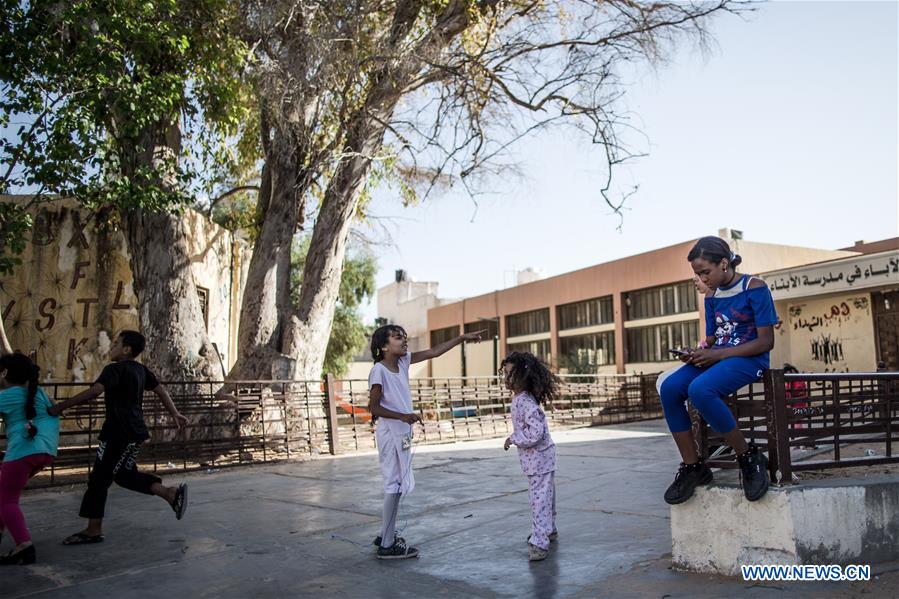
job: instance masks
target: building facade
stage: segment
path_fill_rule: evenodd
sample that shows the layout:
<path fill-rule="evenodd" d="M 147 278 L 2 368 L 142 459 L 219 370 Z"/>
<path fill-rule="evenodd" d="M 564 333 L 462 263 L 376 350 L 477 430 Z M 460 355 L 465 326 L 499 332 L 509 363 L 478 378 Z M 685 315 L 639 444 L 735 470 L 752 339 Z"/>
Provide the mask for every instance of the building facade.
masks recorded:
<path fill-rule="evenodd" d="M 772 365 L 779 366 L 789 363 L 806 372 L 870 372 L 880 367 L 895 371 L 899 370 L 899 238 L 859 247 L 870 252 L 850 257 L 794 268 L 784 269 L 763 273 L 763 277 L 770 287 L 781 322 L 776 331 L 775 349 L 772 353 Z"/>
<path fill-rule="evenodd" d="M 428 329 L 432 344 L 466 331 L 488 329 L 494 343 L 467 344 L 433 361 L 430 370 L 431 376 L 483 376 L 495 372 L 494 366 L 501 356 L 515 350 L 526 350 L 538 355 L 561 373 L 625 373 L 662 371 L 678 363 L 671 360 L 667 349 L 694 346 L 704 334 L 700 327 L 704 308 L 692 280 L 693 274 L 686 257 L 696 240 L 683 243 L 436 307 L 428 310 Z M 855 256 L 857 252 L 842 250 L 825 250 L 747 241 L 725 229 L 718 232 L 743 259 L 743 272 L 762 273 Z"/>

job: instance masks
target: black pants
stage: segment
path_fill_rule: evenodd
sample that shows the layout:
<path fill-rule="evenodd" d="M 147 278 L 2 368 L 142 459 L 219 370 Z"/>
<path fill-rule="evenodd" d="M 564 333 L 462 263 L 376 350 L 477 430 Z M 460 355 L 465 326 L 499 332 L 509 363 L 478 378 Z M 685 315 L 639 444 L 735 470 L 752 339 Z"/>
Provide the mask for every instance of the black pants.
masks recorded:
<path fill-rule="evenodd" d="M 154 475 L 144 473 L 137 471 L 136 458 L 142 443 L 116 440 L 100 441 L 95 463 L 89 477 L 87 490 L 83 497 L 79 514 L 82 518 L 103 518 L 108 489 L 113 482 L 125 488 L 144 494 L 152 494 L 151 488 L 154 483 L 161 483 L 161 479 Z"/>

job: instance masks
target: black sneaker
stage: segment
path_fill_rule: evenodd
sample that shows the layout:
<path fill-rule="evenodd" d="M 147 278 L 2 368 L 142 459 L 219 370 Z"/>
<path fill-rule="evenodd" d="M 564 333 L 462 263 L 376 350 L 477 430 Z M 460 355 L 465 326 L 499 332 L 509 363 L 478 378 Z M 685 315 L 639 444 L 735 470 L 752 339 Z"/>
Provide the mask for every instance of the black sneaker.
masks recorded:
<path fill-rule="evenodd" d="M 379 535 L 373 540 L 372 545 L 379 547 L 381 546 L 382 537 Z M 405 543 L 405 539 L 401 537 L 400 537 L 395 534 L 394 539 L 394 543 L 399 542 Z"/>
<path fill-rule="evenodd" d="M 704 460 L 701 460 L 695 464 L 688 465 L 682 462 L 679 468 L 674 480 L 664 494 L 664 500 L 669 504 L 673 505 L 682 503 L 691 498 L 697 486 L 710 483 L 713 479 L 713 473 Z"/>
<path fill-rule="evenodd" d="M 404 541 L 397 540 L 390 548 L 379 547 L 377 551 L 377 559 L 405 559 L 418 557 L 419 553 L 419 549 L 412 547 L 408 547 Z"/>
<path fill-rule="evenodd" d="M 763 497 L 768 490 L 769 484 L 767 469 L 767 458 L 757 447 L 754 443 L 750 443 L 748 451 L 742 455 L 738 456 L 738 461 L 740 468 L 740 477 L 745 496 L 750 501 L 756 501 Z"/>
<path fill-rule="evenodd" d="M 27 565 L 34 564 L 36 560 L 36 552 L 34 544 L 29 546 L 19 551 L 20 552 L 11 551 L 6 555 L 0 558 L 0 565 Z"/>

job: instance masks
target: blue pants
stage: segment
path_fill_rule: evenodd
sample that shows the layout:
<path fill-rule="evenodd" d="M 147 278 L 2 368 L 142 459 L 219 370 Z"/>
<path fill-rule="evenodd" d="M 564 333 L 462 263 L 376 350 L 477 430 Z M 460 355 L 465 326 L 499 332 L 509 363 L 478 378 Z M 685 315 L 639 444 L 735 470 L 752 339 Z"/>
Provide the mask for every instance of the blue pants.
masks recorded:
<path fill-rule="evenodd" d="M 767 367 L 759 358 L 731 357 L 720 361 L 710 367 L 702 368 L 687 364 L 663 375 L 664 379 L 659 382 L 659 392 L 664 413 L 669 429 L 673 433 L 683 432 L 691 429 L 691 422 L 685 403 L 688 398 L 703 417 L 717 433 L 727 433 L 736 427 L 736 420 L 722 398 L 759 379 Z"/>

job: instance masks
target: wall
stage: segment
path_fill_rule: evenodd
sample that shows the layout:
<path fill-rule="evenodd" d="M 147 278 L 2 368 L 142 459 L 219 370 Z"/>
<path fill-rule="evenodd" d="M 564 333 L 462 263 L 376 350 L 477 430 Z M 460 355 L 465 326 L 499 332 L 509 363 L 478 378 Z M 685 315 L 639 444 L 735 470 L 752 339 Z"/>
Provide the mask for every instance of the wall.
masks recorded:
<path fill-rule="evenodd" d="M 875 340 L 873 310 L 871 304 L 871 291 L 895 288 L 899 283 L 899 250 L 889 249 L 881 252 L 854 256 L 816 264 L 764 273 L 763 277 L 771 290 L 778 314 L 783 322 L 776 330 L 775 348 L 772 354 L 772 365 L 780 367 L 787 361 L 804 371 L 871 371 L 875 369 L 877 351 Z M 871 248 L 880 249 L 885 245 L 895 245 L 896 239 L 867 244 Z"/>
<path fill-rule="evenodd" d="M 36 212 L 32 238 L 21 258 L 23 263 L 0 284 L 0 308 L 13 347 L 27 353 L 34 351 L 45 381 L 89 381 L 96 377 L 106 362 L 109 348 L 116 332 L 124 328 L 138 328 L 137 298 L 134 293 L 127 244 L 113 211 L 95 213 L 81 209 L 75 200 L 59 200 L 45 205 Z M 197 212 L 186 210 L 184 220 L 190 239 L 190 265 L 197 285 L 209 289 L 208 328 L 211 341 L 218 347 L 226 370 L 236 358 L 237 317 L 249 252 L 248 246 Z"/>
<path fill-rule="evenodd" d="M 495 376 L 498 365 L 502 358 L 502 352 L 497 343 L 497 350 L 496 359 L 494 359 L 494 342 L 491 337 L 479 343 L 465 343 L 466 363 L 466 374 L 469 376 Z"/>
<path fill-rule="evenodd" d="M 430 361 L 430 376 L 435 377 L 457 377 L 461 376 L 461 367 L 462 351 L 461 346 L 456 346 L 441 356 Z M 419 376 L 429 376 L 426 372 Z M 413 376 L 410 370 L 410 377 Z"/>
<path fill-rule="evenodd" d="M 874 328 L 870 293 L 856 293 L 778 302 L 777 309 L 783 323 L 776 333 L 775 353 L 772 357 L 772 366 L 779 367 L 787 360 L 801 371 L 814 372 L 855 372 L 872 371 L 876 369 L 876 350 L 874 342 Z"/>

